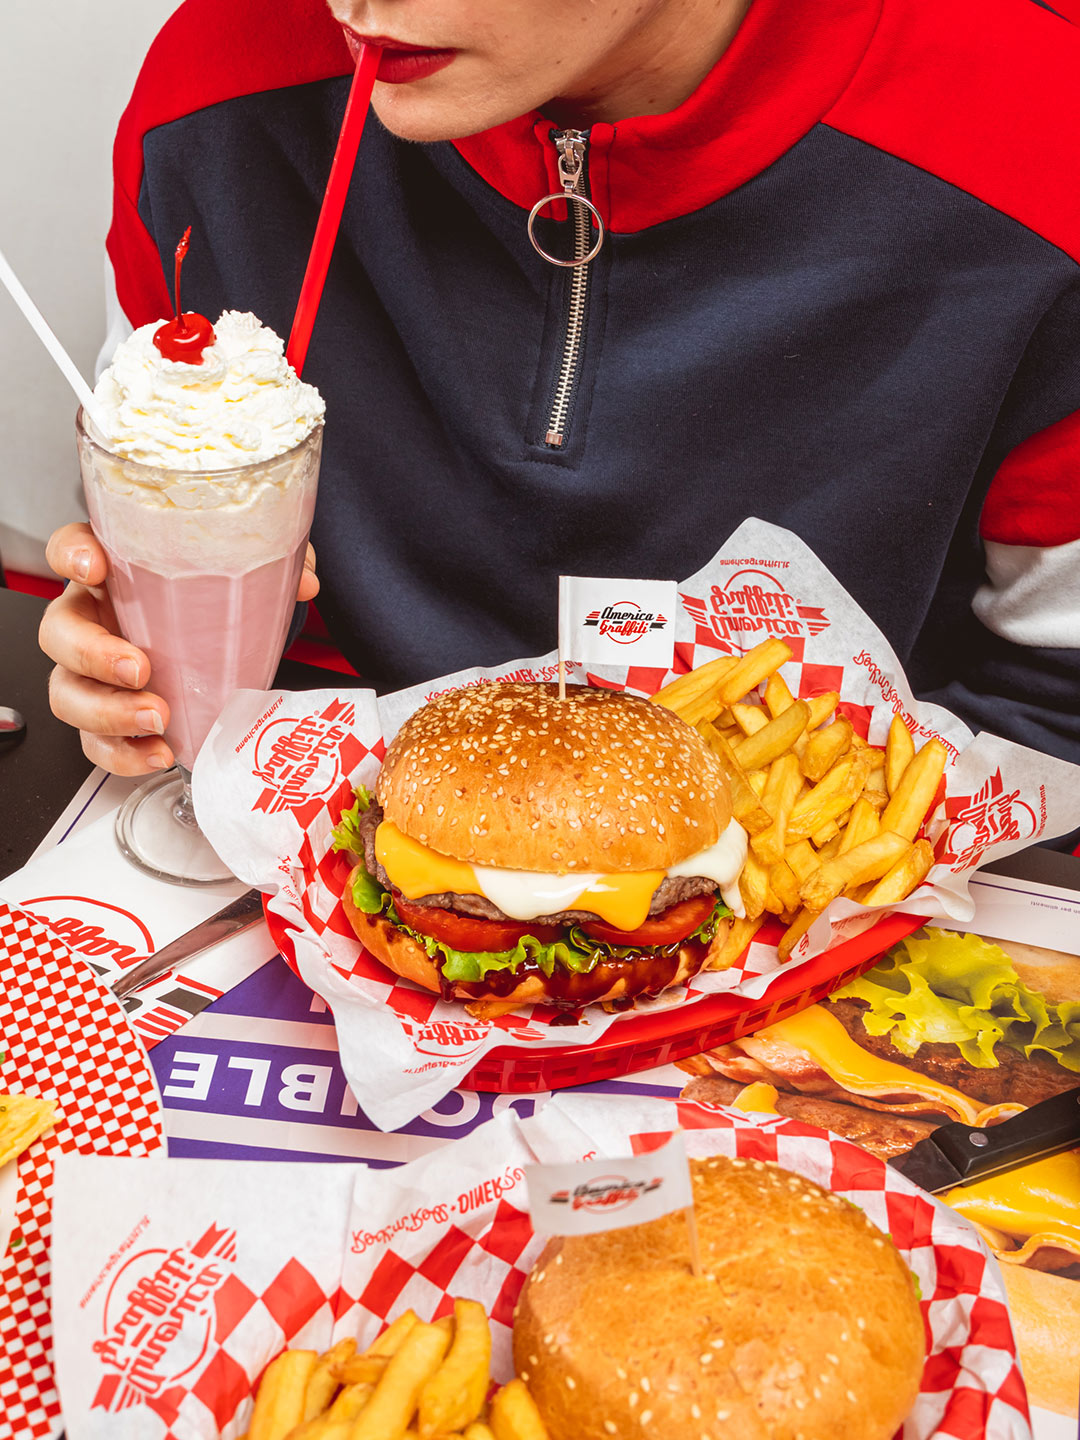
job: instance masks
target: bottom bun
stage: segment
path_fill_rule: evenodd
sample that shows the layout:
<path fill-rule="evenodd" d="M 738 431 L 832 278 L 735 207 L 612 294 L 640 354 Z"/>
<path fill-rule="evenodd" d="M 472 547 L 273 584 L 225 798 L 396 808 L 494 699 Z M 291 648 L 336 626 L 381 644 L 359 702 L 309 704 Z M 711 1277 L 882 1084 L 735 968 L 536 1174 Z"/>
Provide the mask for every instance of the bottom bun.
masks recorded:
<path fill-rule="evenodd" d="M 670 1440 L 892 1440 L 918 1396 L 925 1359 L 925 1331 L 911 1275 L 899 1253 L 859 1209 L 800 1176 L 764 1162 L 718 1158 L 691 1161 L 703 1277 L 692 1275 L 686 1221 L 681 1212 L 644 1225 L 549 1242 L 521 1293 L 514 1326 L 515 1367 L 536 1401 L 552 1440 L 608 1440 L 611 1436 Z"/>
<path fill-rule="evenodd" d="M 444 988 L 438 968 L 421 944 L 381 914 L 370 914 L 358 909 L 352 901 L 352 874 L 342 893 L 343 908 L 350 924 L 365 948 L 388 968 L 414 984 L 448 998 L 464 1001 L 470 1014 L 485 1021 L 535 1003 L 554 1003 L 566 1008 L 580 1008 L 583 1004 L 632 1000 L 645 992 L 656 993 L 656 974 L 654 958 L 644 954 L 639 962 L 618 962 L 597 966 L 591 977 L 595 982 L 585 993 L 570 998 L 557 994 L 545 976 L 533 970 L 503 994 L 481 982 L 473 984 L 452 983 Z M 669 988 L 690 978 L 708 964 L 709 957 L 721 948 L 731 922 L 723 920 L 707 950 L 698 945 L 682 945 L 660 988 Z M 574 977 L 574 981 L 587 981 L 590 977 Z"/>
<path fill-rule="evenodd" d="M 1075 1418 L 1080 1400 L 1077 1354 L 1080 1349 L 1080 1281 L 1003 1261 L 1000 1268 L 1005 1284 L 1022 1369 L 1030 1403 Z"/>

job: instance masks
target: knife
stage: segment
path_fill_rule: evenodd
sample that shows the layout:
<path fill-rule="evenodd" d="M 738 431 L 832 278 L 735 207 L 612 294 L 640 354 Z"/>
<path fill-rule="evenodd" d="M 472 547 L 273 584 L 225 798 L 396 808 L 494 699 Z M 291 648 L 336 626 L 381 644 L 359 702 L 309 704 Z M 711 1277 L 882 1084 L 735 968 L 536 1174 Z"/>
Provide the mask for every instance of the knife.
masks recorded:
<path fill-rule="evenodd" d="M 252 888 L 216 913 L 118 977 L 110 988 L 118 999 L 124 999 L 143 985 L 172 969 L 182 961 L 200 953 L 228 937 L 252 926 L 263 919 L 262 892 Z"/>
<path fill-rule="evenodd" d="M 938 1193 L 1080 1145 L 1080 1087 L 1045 1100 L 999 1124 L 982 1129 L 958 1122 L 941 1126 L 907 1152 L 888 1162 L 914 1184 L 932 1193 Z"/>

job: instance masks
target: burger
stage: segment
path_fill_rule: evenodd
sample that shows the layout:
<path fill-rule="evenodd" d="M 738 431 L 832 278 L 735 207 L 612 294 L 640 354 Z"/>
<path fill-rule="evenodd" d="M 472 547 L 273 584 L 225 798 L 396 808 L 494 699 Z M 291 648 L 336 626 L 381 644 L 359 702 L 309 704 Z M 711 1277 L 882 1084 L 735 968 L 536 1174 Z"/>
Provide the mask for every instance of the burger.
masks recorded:
<path fill-rule="evenodd" d="M 886 1160 L 904 1153 L 944 1122 L 991 1125 L 1080 1084 L 1080 972 L 1076 958 L 1028 945 L 930 929 L 907 938 L 872 970 L 835 993 L 828 1001 L 682 1064 L 698 1076 L 683 1093 L 696 1100 L 781 1113 L 838 1133 Z M 1029 1394 L 1032 1402 L 1062 1413 L 1076 1415 L 1075 1357 L 1080 1337 L 1080 1151 L 1070 1151 L 955 1189 L 940 1197 L 973 1223 L 1001 1263 Z"/>
<path fill-rule="evenodd" d="M 358 856 L 342 892 L 345 914 L 367 950 L 396 973 L 444 998 L 465 1001 L 472 1015 L 485 1020 L 536 1002 L 570 1012 L 597 1001 L 619 1009 L 690 979 L 718 953 L 733 913 L 742 914 L 737 882 L 746 857 L 746 834 L 732 816 L 727 782 L 719 763 L 698 732 L 666 708 L 620 691 L 572 686 L 562 700 L 552 684 L 496 683 L 446 693 L 409 717 L 388 749 L 372 798 L 362 794 L 336 831 L 336 842 Z"/>
<path fill-rule="evenodd" d="M 646 1435 L 652 1440 L 752 1440 L 843 1435 L 848 1440 L 892 1440 L 918 1397 L 925 1360 L 925 1332 L 911 1272 L 896 1249 L 859 1208 L 775 1164 L 718 1157 L 690 1162 L 703 1275 L 692 1274 L 685 1217 L 679 1212 L 644 1225 L 548 1242 L 521 1293 L 512 1334 L 515 1366 L 536 1402 L 552 1440 L 608 1440 L 612 1437 Z"/>

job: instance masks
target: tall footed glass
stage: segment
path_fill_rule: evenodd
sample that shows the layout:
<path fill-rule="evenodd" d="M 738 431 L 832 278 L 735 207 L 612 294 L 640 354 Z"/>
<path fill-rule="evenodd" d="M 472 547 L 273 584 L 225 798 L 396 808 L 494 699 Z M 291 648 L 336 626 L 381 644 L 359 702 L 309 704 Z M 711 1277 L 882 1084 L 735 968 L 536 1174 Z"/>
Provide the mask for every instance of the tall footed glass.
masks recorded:
<path fill-rule="evenodd" d="M 81 471 L 92 528 L 109 557 L 108 591 L 122 635 L 146 653 L 151 664 L 150 690 L 167 700 L 171 713 L 166 738 L 176 755 L 177 769 L 153 778 L 134 791 L 119 813 L 115 833 L 127 859 L 158 878 L 187 885 L 208 885 L 232 878 L 197 826 L 191 801 L 190 770 L 201 744 L 234 688 L 267 688 L 280 660 L 293 611 L 315 504 L 323 431 L 321 420 L 296 447 L 272 459 L 216 471 L 177 470 L 122 458 L 94 440 L 81 409 L 75 422 Z"/>

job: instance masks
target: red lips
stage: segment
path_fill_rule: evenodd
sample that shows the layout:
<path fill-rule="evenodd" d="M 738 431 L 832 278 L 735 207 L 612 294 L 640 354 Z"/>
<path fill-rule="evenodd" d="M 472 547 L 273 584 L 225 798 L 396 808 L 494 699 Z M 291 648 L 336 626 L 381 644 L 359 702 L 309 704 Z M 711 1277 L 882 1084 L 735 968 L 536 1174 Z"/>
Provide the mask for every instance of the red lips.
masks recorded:
<path fill-rule="evenodd" d="M 376 46 L 382 50 L 377 77 L 378 81 L 391 84 L 401 84 L 421 79 L 447 67 L 456 58 L 457 50 L 418 46 L 389 37 L 361 35 L 344 26 L 348 44 L 355 57 L 361 44 Z"/>

